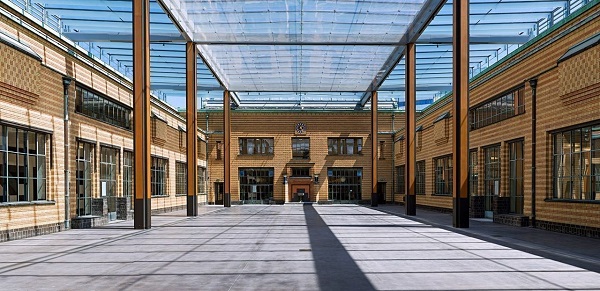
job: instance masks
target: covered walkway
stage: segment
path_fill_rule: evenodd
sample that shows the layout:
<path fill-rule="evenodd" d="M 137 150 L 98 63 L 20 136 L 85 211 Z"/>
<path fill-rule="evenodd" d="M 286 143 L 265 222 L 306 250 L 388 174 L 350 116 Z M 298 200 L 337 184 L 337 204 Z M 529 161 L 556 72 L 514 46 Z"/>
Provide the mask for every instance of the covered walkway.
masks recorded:
<path fill-rule="evenodd" d="M 461 233 L 356 205 L 326 206 L 298 205 L 268 206 L 201 207 L 199 217 L 186 217 L 185 211 L 153 216 L 153 229 L 143 230 L 132 229 L 132 221 L 111 224 L 106 227 L 87 230 L 73 230 L 0 244 L 0 281 L 3 290 L 66 290 L 87 289 L 91 286 L 96 290 L 243 290 L 384 290 L 388 289 L 463 290 L 487 289 L 528 290 L 600 289 L 600 274 L 512 248 L 510 238 L 500 245 L 477 238 L 477 227 Z M 567 236 L 556 247 L 568 253 L 567 243 L 571 238 L 579 247 L 592 246 L 598 240 Z M 597 260 L 589 257 L 588 262 L 592 267 Z M 419 216 L 435 219 L 436 214 Z M 524 246 L 513 240 L 516 248 Z M 539 232 L 541 236 L 553 233 Z"/>

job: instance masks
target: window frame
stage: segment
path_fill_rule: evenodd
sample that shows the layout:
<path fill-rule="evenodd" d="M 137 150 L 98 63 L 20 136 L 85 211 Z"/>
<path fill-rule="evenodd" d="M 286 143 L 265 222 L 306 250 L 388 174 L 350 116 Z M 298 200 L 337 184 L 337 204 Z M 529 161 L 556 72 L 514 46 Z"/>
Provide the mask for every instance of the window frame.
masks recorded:
<path fill-rule="evenodd" d="M 343 156 L 362 155 L 363 141 L 363 137 L 328 137 L 328 155 L 337 156 Z M 351 141 L 352 147 L 352 153 L 349 153 L 348 148 L 349 150 L 349 141 Z"/>

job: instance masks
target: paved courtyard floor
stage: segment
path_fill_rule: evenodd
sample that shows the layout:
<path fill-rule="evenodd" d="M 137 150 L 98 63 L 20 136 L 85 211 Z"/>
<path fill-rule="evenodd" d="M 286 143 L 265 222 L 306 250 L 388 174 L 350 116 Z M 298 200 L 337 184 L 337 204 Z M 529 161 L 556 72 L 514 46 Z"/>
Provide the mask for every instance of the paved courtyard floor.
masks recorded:
<path fill-rule="evenodd" d="M 570 265 L 448 230 L 356 205 L 300 205 L 268 206 L 200 207 L 201 216 L 188 218 L 183 211 L 153 216 L 151 230 L 133 230 L 131 221 L 114 223 L 105 227 L 85 230 L 71 230 L 59 233 L 0 243 L 0 290 L 482 290 L 600 290 L 600 274 Z"/>

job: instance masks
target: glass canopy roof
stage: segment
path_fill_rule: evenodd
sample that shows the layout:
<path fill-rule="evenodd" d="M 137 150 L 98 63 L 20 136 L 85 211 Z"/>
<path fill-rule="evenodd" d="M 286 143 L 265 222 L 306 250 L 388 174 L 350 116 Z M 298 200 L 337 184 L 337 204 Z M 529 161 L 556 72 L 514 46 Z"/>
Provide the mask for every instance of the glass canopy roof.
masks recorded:
<path fill-rule="evenodd" d="M 222 90 L 230 90 L 240 99 L 240 108 L 322 109 L 361 109 L 360 102 L 370 89 L 379 91 L 379 107 L 403 109 L 405 73 L 402 55 L 407 41 L 417 42 L 417 109 L 423 109 L 452 89 L 452 0 L 348 0 L 256 0 L 252 1 L 196 0 L 150 0 L 151 62 L 151 87 L 154 94 L 175 107 L 185 107 L 185 42 L 190 39 L 197 43 L 202 58 L 198 58 L 198 94 L 200 107 L 217 108 L 222 106 Z M 72 40 L 109 65 L 132 78 L 132 0 L 0 0 L 44 22 L 45 26 Z M 470 0 L 470 73 L 473 77 L 510 53 L 585 5 L 596 5 L 598 1 L 578 0 Z M 430 13 L 435 17 L 427 26 Z"/>

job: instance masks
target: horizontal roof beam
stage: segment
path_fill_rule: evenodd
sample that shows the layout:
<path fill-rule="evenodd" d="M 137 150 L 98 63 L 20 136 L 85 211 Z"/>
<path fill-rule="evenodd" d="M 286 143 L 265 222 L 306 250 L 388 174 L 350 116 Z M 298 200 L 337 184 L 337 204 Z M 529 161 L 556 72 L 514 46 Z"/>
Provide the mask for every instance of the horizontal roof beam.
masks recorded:
<path fill-rule="evenodd" d="M 71 32 L 64 32 L 63 35 L 69 39 L 74 42 L 119 42 L 132 43 L 133 39 L 132 33 L 93 33 Z M 162 33 L 160 34 L 150 34 L 150 42 L 159 43 L 163 43 L 167 42 L 174 43 L 185 43 L 186 41 L 181 35 L 180 33 Z"/>

